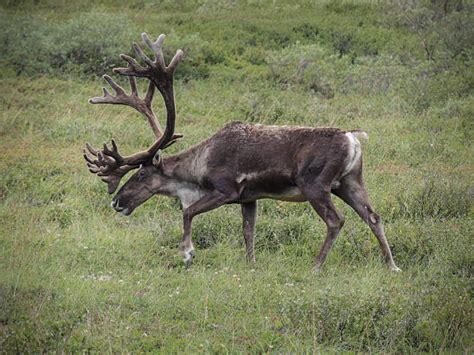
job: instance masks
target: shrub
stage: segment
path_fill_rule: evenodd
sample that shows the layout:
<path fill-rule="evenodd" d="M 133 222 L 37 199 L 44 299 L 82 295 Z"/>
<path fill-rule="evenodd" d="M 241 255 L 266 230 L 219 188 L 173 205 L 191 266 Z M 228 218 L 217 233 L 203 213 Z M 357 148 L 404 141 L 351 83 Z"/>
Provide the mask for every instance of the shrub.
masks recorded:
<path fill-rule="evenodd" d="M 456 99 L 468 96 L 471 93 L 474 86 L 474 78 L 464 66 L 460 65 L 449 69 L 439 64 L 432 62 L 422 62 L 412 69 L 412 75 L 407 77 L 403 82 L 400 82 L 400 93 L 412 106 L 418 112 L 424 111 L 433 106 L 438 106 L 452 99 Z"/>
<path fill-rule="evenodd" d="M 387 7 L 386 19 L 390 24 L 408 28 L 415 33 L 418 39 L 419 48 L 422 52 L 427 60 L 434 61 L 443 61 L 449 64 L 458 59 L 466 63 L 472 60 L 472 45 L 473 29 L 470 25 L 473 19 L 472 10 L 472 5 L 467 4 L 463 5 L 461 1 L 420 1 L 416 2 L 404 0 Z"/>
<path fill-rule="evenodd" d="M 341 85 L 341 92 L 345 94 L 354 93 L 360 94 L 381 93 L 385 93 L 393 89 L 399 91 L 403 86 L 405 81 L 410 75 L 409 69 L 401 64 L 393 57 L 385 55 L 374 57 L 361 57 L 351 66 L 346 75 L 344 81 Z"/>
<path fill-rule="evenodd" d="M 9 19 L 5 15 L 1 22 L 1 40 L 3 47 L 0 60 L 13 68 L 16 74 L 34 75 L 63 73 L 94 74 L 99 75 L 110 71 L 112 67 L 122 63 L 118 53 L 129 52 L 130 44 L 139 32 L 125 16 L 119 15 L 113 15 L 94 12 L 95 13 L 84 13 L 65 22 L 59 23 L 50 23 L 37 17 L 32 18 L 28 16 L 17 19 Z"/>
<path fill-rule="evenodd" d="M 271 72 L 271 78 L 278 84 L 287 87 L 297 86 L 313 92 L 325 98 L 330 98 L 334 96 L 333 87 L 337 85 L 337 72 L 336 67 L 341 64 L 345 64 L 344 60 L 338 59 L 331 56 L 330 52 L 318 44 L 313 45 L 296 45 L 277 51 L 267 51 L 266 63 L 269 65 Z"/>

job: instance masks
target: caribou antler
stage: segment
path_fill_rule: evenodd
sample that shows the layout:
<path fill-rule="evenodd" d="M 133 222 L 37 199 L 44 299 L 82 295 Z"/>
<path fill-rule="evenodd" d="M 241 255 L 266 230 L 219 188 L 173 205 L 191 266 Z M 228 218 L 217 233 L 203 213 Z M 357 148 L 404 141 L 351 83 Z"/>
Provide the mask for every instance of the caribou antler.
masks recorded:
<path fill-rule="evenodd" d="M 160 125 L 152 109 L 152 102 L 155 90 L 155 85 L 150 81 L 147 92 L 144 99 L 140 99 L 138 93 L 136 81 L 135 77 L 129 76 L 130 87 L 131 89 L 131 94 L 127 95 L 122 87 L 115 82 L 109 75 L 103 75 L 104 78 L 114 90 L 116 94 L 115 96 L 111 95 L 105 87 L 103 87 L 104 96 L 90 98 L 88 103 L 95 104 L 117 104 L 126 105 L 132 107 L 142 114 L 148 121 L 156 138 L 160 138 L 163 133 Z"/>
<path fill-rule="evenodd" d="M 132 45 L 138 56 L 146 63 L 147 67 L 143 67 L 133 58 L 122 53 L 120 57 L 129 63 L 126 68 L 114 68 L 113 71 L 122 75 L 138 77 L 146 77 L 154 83 L 162 95 L 164 100 L 167 111 L 167 119 L 165 131 L 162 136 L 153 146 L 149 148 L 152 156 L 160 149 L 173 139 L 176 115 L 175 108 L 173 88 L 173 75 L 179 62 L 182 60 L 183 54 L 182 50 L 178 50 L 168 66 L 165 65 L 162 49 L 162 45 L 166 36 L 162 33 L 155 42 L 152 42 L 146 33 L 142 33 L 142 39 L 153 52 L 156 60 L 152 60 L 146 55 L 138 44 L 134 42 Z"/>
<path fill-rule="evenodd" d="M 128 76 L 130 81 L 131 94 L 127 95 L 124 89 L 119 85 L 108 75 L 103 76 L 115 92 L 115 96 L 111 95 L 106 88 L 102 88 L 105 96 L 92 98 L 88 101 L 93 104 L 119 104 L 131 106 L 144 115 L 148 121 L 157 139 L 153 145 L 146 150 L 129 156 L 122 156 L 118 151 L 118 147 L 113 139 L 110 149 L 105 143 L 102 150 L 96 150 L 87 143 L 84 152 L 84 157 L 90 171 L 101 177 L 103 181 L 107 182 L 109 193 L 114 193 L 122 177 L 129 171 L 136 168 L 141 164 L 150 162 L 158 151 L 168 147 L 183 135 L 174 133 L 176 114 L 173 90 L 173 75 L 184 53 L 179 49 L 167 67 L 165 64 L 161 47 L 165 37 L 162 33 L 154 43 L 145 32 L 142 37 L 147 46 L 155 53 L 155 60 L 151 60 L 136 43 L 132 44 L 138 56 L 146 63 L 147 67 L 143 67 L 130 57 L 121 53 L 120 57 L 129 63 L 128 68 L 113 68 L 114 72 Z M 152 109 L 152 102 L 156 85 L 163 97 L 167 111 L 167 119 L 164 134 Z M 139 99 L 135 77 L 146 77 L 151 81 L 144 99 Z"/>
<path fill-rule="evenodd" d="M 122 177 L 129 171 L 137 168 L 137 166 L 129 165 L 119 165 L 114 169 L 108 168 L 108 166 L 103 164 L 104 157 L 103 153 L 94 149 L 90 144 L 86 143 L 86 147 L 84 150 L 84 156 L 85 160 L 90 172 L 98 175 L 102 180 L 108 184 L 108 193 L 111 194 L 116 190 L 119 184 Z M 116 142 L 112 141 L 112 145 L 116 147 L 115 143 Z M 118 154 L 118 151 L 115 152 Z"/>

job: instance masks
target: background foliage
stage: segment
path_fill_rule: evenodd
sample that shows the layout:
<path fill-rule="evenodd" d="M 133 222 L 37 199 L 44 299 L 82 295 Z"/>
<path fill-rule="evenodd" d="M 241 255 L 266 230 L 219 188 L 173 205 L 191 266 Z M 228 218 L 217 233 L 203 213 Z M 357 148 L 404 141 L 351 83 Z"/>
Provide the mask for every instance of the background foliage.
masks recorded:
<path fill-rule="evenodd" d="M 472 352 L 473 312 L 473 217 L 472 210 L 473 146 L 473 14 L 470 2 L 460 0 L 375 2 L 367 1 L 148 1 L 6 1 L 0 4 L 1 84 L 0 145 L 0 348 L 7 352 L 78 351 L 157 351 L 228 352 L 377 351 L 390 352 L 439 351 Z M 366 183 L 374 205 L 385 221 L 387 235 L 402 274 L 392 275 L 385 270 L 375 238 L 350 209 L 336 200 L 338 208 L 346 215 L 346 224 L 321 274 L 311 274 L 311 263 L 323 240 L 325 227 L 308 205 L 261 201 L 256 241 L 257 264 L 245 264 L 239 206 L 227 206 L 195 219 L 194 239 L 199 249 L 194 265 L 185 269 L 177 255 L 181 219 L 179 204 L 165 198 L 152 199 L 128 218 L 121 218 L 108 207 L 110 199 L 103 184 L 87 172 L 80 153 L 85 140 L 97 144 L 115 136 L 127 153 L 148 145 L 152 139 L 150 129 L 125 107 L 91 107 L 86 100 L 100 92 L 100 76 L 121 64 L 118 53 L 131 53 L 130 45 L 144 31 L 154 36 L 167 33 L 165 55 L 168 59 L 180 47 L 186 56 L 177 73 L 178 128 L 187 138 L 169 150 L 169 154 L 187 148 L 231 120 L 276 124 L 292 124 L 367 129 L 371 138 L 364 146 Z"/>

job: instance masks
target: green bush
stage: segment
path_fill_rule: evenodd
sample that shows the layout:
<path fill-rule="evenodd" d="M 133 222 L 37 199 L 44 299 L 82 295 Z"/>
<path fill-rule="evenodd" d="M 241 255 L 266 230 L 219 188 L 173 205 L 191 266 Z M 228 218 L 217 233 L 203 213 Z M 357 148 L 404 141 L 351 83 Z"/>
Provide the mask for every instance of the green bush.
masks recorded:
<path fill-rule="evenodd" d="M 404 86 L 405 81 L 410 77 L 410 70 L 396 59 L 388 55 L 382 55 L 375 57 L 360 57 L 355 62 L 347 71 L 343 82 L 340 87 L 340 91 L 345 94 L 374 94 L 399 92 Z"/>
<path fill-rule="evenodd" d="M 419 49 L 427 60 L 439 62 L 443 62 L 447 65 L 452 65 L 456 60 L 468 64 L 472 59 L 472 47 L 473 28 L 468 24 L 472 23 L 474 16 L 472 4 L 464 3 L 461 1 L 429 1 L 425 0 L 416 2 L 404 0 L 392 4 L 386 7 L 387 14 L 386 18 L 389 24 L 407 28 L 415 33 L 418 38 L 418 43 Z"/>
<path fill-rule="evenodd" d="M 312 45 L 295 45 L 284 49 L 267 52 L 266 63 L 270 67 L 271 77 L 278 85 L 289 88 L 296 86 L 318 94 L 325 98 L 330 98 L 334 96 L 334 88 L 337 84 L 338 74 L 338 68 L 345 65 L 346 61 L 331 56 L 331 52 L 319 44 Z"/>
<path fill-rule="evenodd" d="M 474 87 L 474 77 L 462 64 L 448 69 L 442 65 L 432 62 L 421 62 L 412 71 L 412 75 L 407 77 L 405 81 L 400 83 L 399 91 L 403 97 L 407 100 L 415 110 L 420 112 L 454 99 L 454 100 L 468 96 L 472 91 Z"/>
<path fill-rule="evenodd" d="M 17 75 L 21 74 L 28 75 L 76 73 L 84 75 L 109 73 L 113 67 L 122 66 L 123 62 L 117 54 L 124 53 L 129 53 L 131 49 L 130 44 L 136 38 L 139 31 L 127 17 L 122 15 L 112 15 L 98 12 L 81 14 L 67 21 L 58 23 L 46 21 L 37 17 L 27 17 L 13 18 L 2 15 L 0 39 L 4 49 L 0 55 L 0 60 L 7 65 L 12 67 Z"/>

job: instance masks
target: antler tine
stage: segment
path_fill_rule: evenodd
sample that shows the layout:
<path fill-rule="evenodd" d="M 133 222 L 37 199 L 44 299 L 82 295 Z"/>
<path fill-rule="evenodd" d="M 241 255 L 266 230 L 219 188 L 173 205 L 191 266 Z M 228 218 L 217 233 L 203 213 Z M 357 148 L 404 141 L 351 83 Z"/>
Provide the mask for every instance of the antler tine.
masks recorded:
<path fill-rule="evenodd" d="M 84 151 L 85 153 L 88 152 L 94 156 L 97 156 L 97 152 L 98 153 L 87 141 L 85 145 L 86 147 L 86 149 Z"/>
<path fill-rule="evenodd" d="M 94 173 L 100 172 L 105 173 L 109 171 L 113 170 L 123 165 L 124 158 L 119 154 L 114 141 L 112 144 L 112 152 L 105 143 L 102 151 L 98 151 L 91 147 L 89 143 L 86 143 L 86 147 L 83 151 L 83 155 L 89 168 L 93 168 L 95 171 L 90 170 Z"/>
<path fill-rule="evenodd" d="M 103 158 L 104 159 L 108 159 L 108 157 L 112 158 L 113 162 L 110 161 L 110 159 L 105 163 L 109 166 L 115 165 L 118 166 L 123 165 L 124 161 L 124 158 L 119 154 L 117 145 L 116 144 L 114 139 L 111 140 L 112 146 L 112 151 L 108 148 L 107 144 L 104 143 L 102 151 L 98 153 L 100 158 L 101 154 Z"/>
<path fill-rule="evenodd" d="M 155 42 L 152 42 L 149 37 L 146 33 L 142 33 L 142 38 L 148 47 L 153 50 L 156 59 L 155 60 L 158 65 L 164 70 L 168 71 L 169 73 L 173 74 L 176 69 L 177 64 L 181 61 L 184 54 L 182 50 L 178 50 L 168 66 L 166 66 L 163 55 L 162 49 L 162 45 L 166 37 L 164 34 L 161 34 Z M 135 42 L 133 45 L 136 52 L 150 67 L 154 64 L 144 53 L 138 45 Z"/>
<path fill-rule="evenodd" d="M 162 45 L 166 37 L 163 33 L 160 35 L 154 43 L 150 38 L 147 33 L 142 33 L 141 35 L 144 42 L 153 52 L 155 56 L 155 61 L 151 60 L 143 51 L 139 45 L 135 42 L 132 43 L 132 47 L 140 58 L 147 64 L 149 68 L 143 68 L 135 59 L 125 54 L 119 56 L 129 64 L 126 68 L 114 68 L 113 71 L 122 75 L 141 77 L 150 77 L 149 67 L 150 68 L 159 69 L 170 74 L 173 74 L 178 64 L 182 59 L 184 54 L 182 50 L 178 50 L 168 66 L 166 66 L 162 50 Z"/>
<path fill-rule="evenodd" d="M 151 107 L 151 104 L 154 96 L 155 90 L 155 85 L 150 80 L 146 95 L 144 99 L 145 104 L 149 107 Z"/>
<path fill-rule="evenodd" d="M 139 45 L 135 42 L 133 42 L 132 45 L 137 55 L 149 66 L 155 65 L 154 64 L 154 63 L 143 51 Z"/>
<path fill-rule="evenodd" d="M 120 54 L 120 57 L 128 63 L 128 66 L 125 68 L 114 68 L 113 71 L 114 73 L 118 73 L 123 75 L 141 77 L 147 77 L 147 69 L 143 67 L 133 58 L 125 54 Z"/>
<path fill-rule="evenodd" d="M 162 45 L 166 37 L 163 33 L 160 35 L 155 42 L 152 42 L 149 37 L 147 33 L 143 32 L 141 36 L 143 40 L 150 49 L 152 49 L 155 55 L 156 61 L 159 65 L 161 68 L 165 69 L 166 65 L 165 64 L 164 58 L 162 50 Z"/>
<path fill-rule="evenodd" d="M 183 51 L 179 49 L 176 53 L 175 55 L 168 66 L 168 70 L 172 73 L 174 73 L 176 69 L 177 66 L 182 59 L 184 55 L 184 53 Z"/>
<path fill-rule="evenodd" d="M 137 87 L 136 78 L 132 76 L 128 76 L 131 90 L 131 95 L 134 96 L 138 97 L 138 91 Z"/>
<path fill-rule="evenodd" d="M 118 84 L 109 76 L 105 74 L 102 78 L 107 81 L 112 88 L 115 90 L 116 96 L 111 95 L 105 87 L 103 87 L 104 96 L 100 97 L 94 97 L 89 99 L 89 103 L 94 104 L 108 104 L 106 103 L 115 104 L 130 104 L 126 98 L 127 96 L 123 88 Z"/>
<path fill-rule="evenodd" d="M 112 79 L 109 75 L 106 74 L 102 76 L 114 90 L 116 92 L 117 96 L 122 96 L 122 95 L 126 96 L 126 94 L 123 88 Z"/>
<path fill-rule="evenodd" d="M 126 96 L 125 91 L 122 87 L 118 84 L 109 76 L 106 74 L 102 76 L 109 84 L 115 92 L 116 96 L 111 95 L 105 86 L 101 89 L 104 91 L 104 96 L 96 96 L 89 99 L 89 103 L 94 104 L 121 104 L 123 100 L 121 97 Z"/>
<path fill-rule="evenodd" d="M 108 193 L 111 194 L 116 190 L 122 177 L 131 170 L 136 169 L 139 165 L 129 165 L 121 163 L 121 165 L 117 165 L 104 155 L 102 151 L 97 151 L 87 142 L 86 146 L 83 150 L 83 155 L 86 161 L 86 164 L 90 172 L 99 176 L 102 180 L 108 184 Z M 113 141 L 111 146 L 116 147 L 115 141 Z"/>
<path fill-rule="evenodd" d="M 90 104 L 120 104 L 132 107 L 142 114 L 146 118 L 149 123 L 156 138 L 160 138 L 162 136 L 163 132 L 159 123 L 152 109 L 152 101 L 155 88 L 153 84 L 149 85 L 145 98 L 143 100 L 139 98 L 136 80 L 134 76 L 129 76 L 129 80 L 131 89 L 131 94 L 127 95 L 124 89 L 118 84 L 108 75 L 103 75 L 104 80 L 113 88 L 116 94 L 115 96 L 111 95 L 105 87 L 103 89 L 104 95 L 100 97 L 94 97 L 88 100 Z"/>

